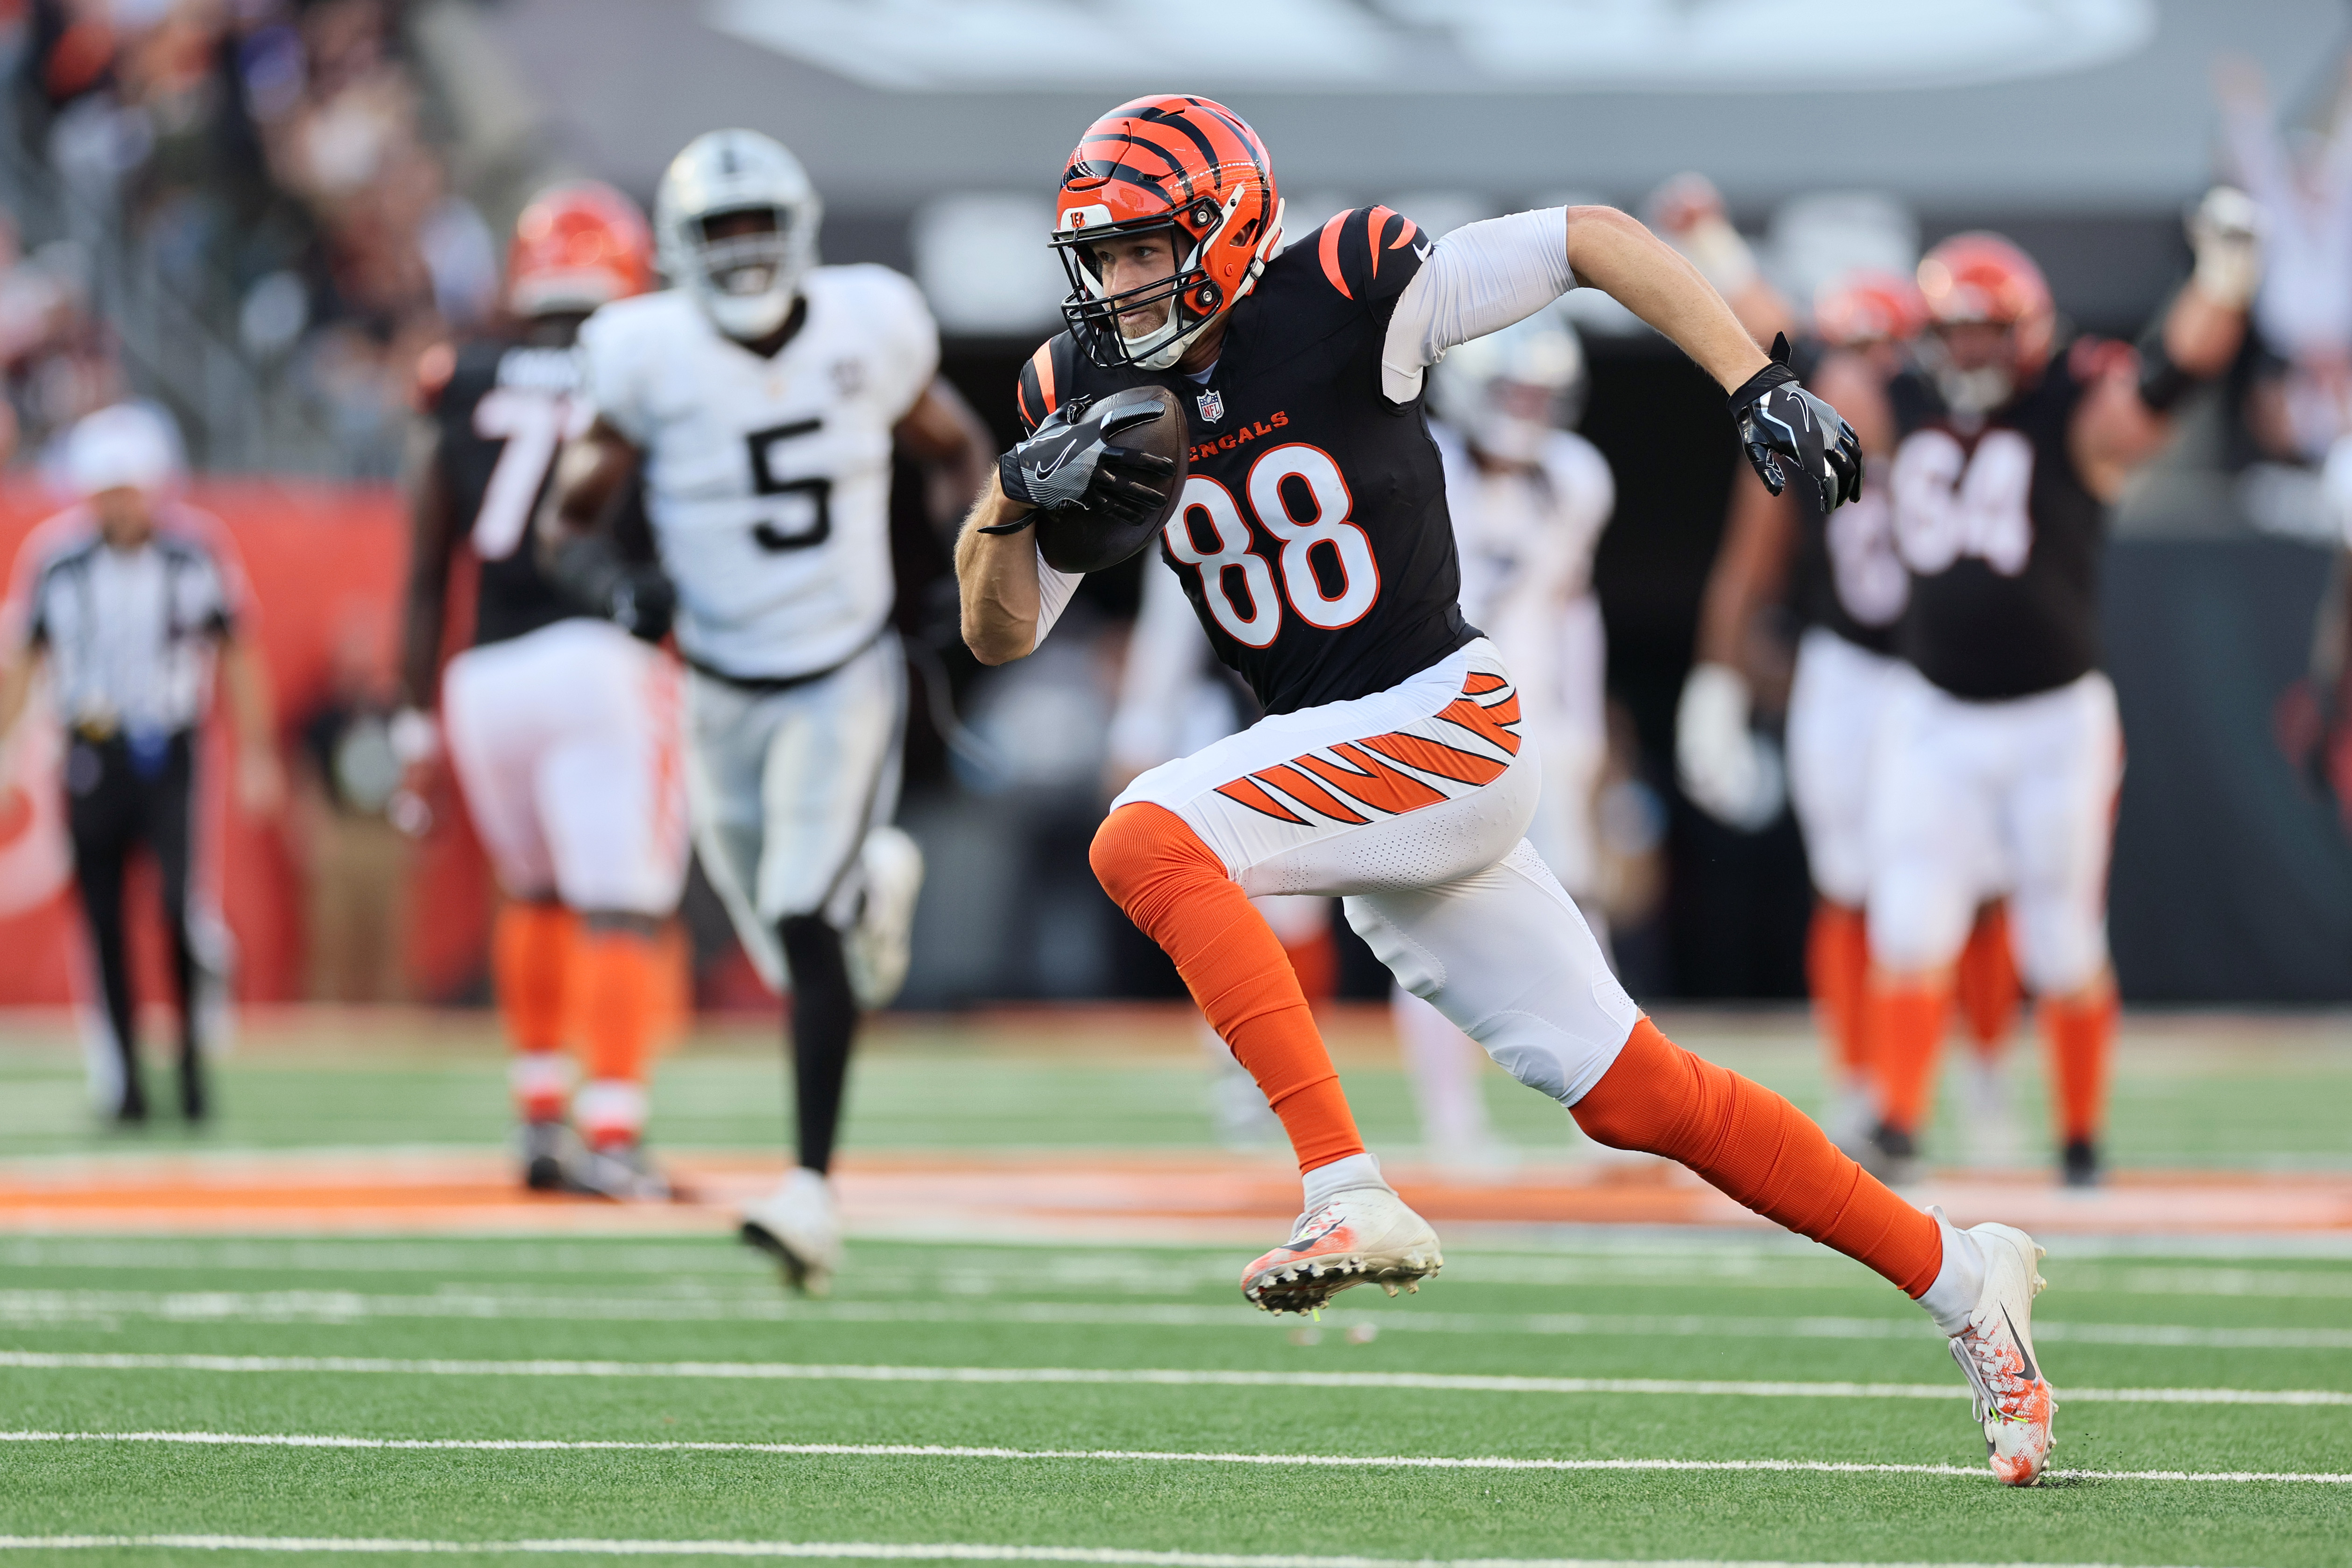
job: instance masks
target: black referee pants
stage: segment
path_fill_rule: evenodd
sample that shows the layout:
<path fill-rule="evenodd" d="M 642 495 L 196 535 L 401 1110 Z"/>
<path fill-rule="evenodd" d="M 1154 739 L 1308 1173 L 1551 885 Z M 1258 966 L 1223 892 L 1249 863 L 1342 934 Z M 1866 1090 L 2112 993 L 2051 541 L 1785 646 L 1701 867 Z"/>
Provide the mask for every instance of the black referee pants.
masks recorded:
<path fill-rule="evenodd" d="M 125 1120 L 143 1118 L 146 1107 L 136 1047 L 135 1012 L 124 930 L 124 884 L 131 854 L 143 845 L 156 858 L 180 1010 L 180 1079 L 183 1110 L 192 1118 L 204 1115 L 204 1095 L 198 1051 L 197 960 L 189 919 L 190 870 L 194 840 L 194 750 L 191 732 L 182 732 L 139 748 L 119 734 L 101 741 L 73 737 L 66 763 L 69 830 L 79 888 L 100 970 L 105 1007 L 121 1058 L 125 1087 L 118 1112 Z"/>

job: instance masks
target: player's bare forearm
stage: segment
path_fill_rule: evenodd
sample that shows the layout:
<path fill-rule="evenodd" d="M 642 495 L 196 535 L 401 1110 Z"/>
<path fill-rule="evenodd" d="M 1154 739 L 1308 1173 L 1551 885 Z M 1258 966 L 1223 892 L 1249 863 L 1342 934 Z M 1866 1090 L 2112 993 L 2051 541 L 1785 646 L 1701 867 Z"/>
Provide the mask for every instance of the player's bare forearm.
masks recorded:
<path fill-rule="evenodd" d="M 2210 379 L 2226 372 L 2242 342 L 2247 317 L 2245 308 L 2212 299 L 2193 280 L 2179 291 L 2166 317 L 2163 331 L 2164 347 L 2171 361 L 2186 374 L 2200 379 Z"/>
<path fill-rule="evenodd" d="M 1738 388 L 1769 363 L 1766 356 L 1723 299 L 1691 263 L 1630 215 L 1608 206 L 1573 206 L 1567 208 L 1566 240 L 1569 263 L 1579 282 L 1602 290 L 1672 341 L 1728 392 Z"/>
<path fill-rule="evenodd" d="M 1004 498 L 996 476 L 992 471 L 967 518 L 955 552 L 962 637 L 981 663 L 996 666 L 1025 656 L 1034 650 L 1040 611 L 1036 552 L 1031 530 L 1003 535 L 983 534 L 981 529 L 1018 519 L 1033 510 Z"/>
<path fill-rule="evenodd" d="M 1723 539 L 1704 591 L 1696 650 L 1697 660 L 1743 670 L 1759 610 L 1780 600 L 1795 541 L 1794 498 L 1787 494 L 1776 498 L 1750 473 L 1737 475 Z"/>
<path fill-rule="evenodd" d="M 400 700 L 406 706 L 427 709 L 433 705 L 445 626 L 448 567 L 454 550 L 456 525 L 446 479 L 438 461 L 438 433 L 427 426 L 411 444 L 408 465 L 411 524 L 411 548 L 400 680 Z"/>
<path fill-rule="evenodd" d="M 929 468 L 926 501 L 934 525 L 943 536 L 950 535 L 986 479 L 994 450 L 990 434 L 960 394 L 942 377 L 935 380 L 893 431 L 899 447 Z"/>
<path fill-rule="evenodd" d="M 2103 369 L 2078 408 L 2070 436 L 2076 464 L 2089 489 L 2103 500 L 2113 500 L 2133 470 L 2159 454 L 2171 437 L 2173 423 L 2168 409 L 2151 408 L 2140 392 L 2141 367 L 2119 353 Z M 2225 373 L 2240 349 L 2246 324 L 2245 308 L 2212 299 L 2193 279 L 2177 294 L 2161 324 L 2162 352 L 2181 374 L 2199 382 Z"/>

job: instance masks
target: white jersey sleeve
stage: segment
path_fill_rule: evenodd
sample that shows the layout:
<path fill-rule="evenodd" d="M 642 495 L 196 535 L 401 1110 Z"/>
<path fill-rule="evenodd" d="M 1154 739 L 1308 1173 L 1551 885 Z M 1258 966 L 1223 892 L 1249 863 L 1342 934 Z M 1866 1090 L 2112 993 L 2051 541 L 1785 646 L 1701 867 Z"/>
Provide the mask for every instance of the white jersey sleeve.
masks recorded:
<path fill-rule="evenodd" d="M 1566 255 L 1566 208 L 1551 207 L 1466 225 L 1441 237 L 1412 281 L 1398 297 L 1384 342 L 1381 362 L 1382 392 L 1391 401 L 1403 404 L 1419 394 L 1424 371 L 1448 349 L 1523 320 L 1576 286 Z"/>
<path fill-rule="evenodd" d="M 1130 636 L 1108 750 L 1113 766 L 1138 773 L 1181 754 L 1181 734 L 1190 692 L 1213 663 L 1213 650 L 1177 574 L 1156 559 L 1144 566 L 1140 609 Z"/>
<path fill-rule="evenodd" d="M 650 442 L 647 400 L 655 347 L 649 330 L 653 318 L 625 306 L 607 306 L 593 313 L 580 327 L 575 352 L 579 361 L 581 391 L 597 417 L 640 449 Z"/>
<path fill-rule="evenodd" d="M 879 381 L 873 393 L 877 405 L 893 411 L 893 423 L 911 410 L 937 375 L 940 354 L 938 328 L 918 287 L 906 277 L 881 266 L 856 266 L 835 269 L 856 284 L 877 338 Z"/>

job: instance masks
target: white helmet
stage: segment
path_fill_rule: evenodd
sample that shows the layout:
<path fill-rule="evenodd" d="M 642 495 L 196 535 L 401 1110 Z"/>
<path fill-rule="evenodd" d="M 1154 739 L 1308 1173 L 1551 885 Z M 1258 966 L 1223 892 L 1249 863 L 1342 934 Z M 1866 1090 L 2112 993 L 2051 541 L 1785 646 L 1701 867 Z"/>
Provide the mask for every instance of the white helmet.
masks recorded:
<path fill-rule="evenodd" d="M 759 132 L 739 129 L 709 132 L 694 140 L 671 161 L 657 191 L 654 217 L 659 264 L 673 284 L 690 292 L 720 331 L 741 342 L 761 339 L 782 326 L 798 296 L 802 281 L 814 264 L 822 205 L 802 165 L 783 145 Z M 772 229 L 708 239 L 704 225 L 715 216 L 743 212 L 772 213 Z"/>
<path fill-rule="evenodd" d="M 1580 419 L 1588 389 L 1586 361 L 1580 336 L 1556 306 L 1549 306 L 1513 325 L 1452 348 L 1432 370 L 1428 394 L 1433 413 L 1460 432 L 1477 450 L 1507 462 L 1536 462 L 1551 433 Z"/>

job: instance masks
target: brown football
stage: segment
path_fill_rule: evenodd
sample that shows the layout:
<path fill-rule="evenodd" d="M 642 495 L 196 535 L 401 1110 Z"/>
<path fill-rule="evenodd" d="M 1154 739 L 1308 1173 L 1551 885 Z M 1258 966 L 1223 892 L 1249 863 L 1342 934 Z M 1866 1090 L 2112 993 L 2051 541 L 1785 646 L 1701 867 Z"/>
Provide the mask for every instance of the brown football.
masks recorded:
<path fill-rule="evenodd" d="M 1110 438 L 1112 445 L 1165 458 L 1174 464 L 1164 504 L 1150 517 L 1131 521 L 1115 520 L 1081 505 L 1039 511 L 1035 531 L 1039 552 L 1046 564 L 1065 573 L 1088 573 L 1103 570 L 1125 561 L 1150 543 L 1178 508 L 1188 468 L 1189 432 L 1181 404 L 1171 391 L 1155 384 L 1143 384 L 1105 395 L 1086 411 L 1086 419 L 1104 418 L 1136 402 L 1158 405 L 1158 417 L 1128 427 Z"/>

